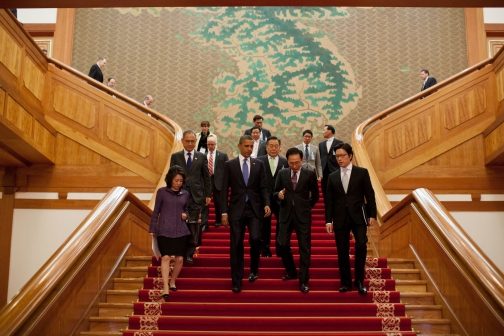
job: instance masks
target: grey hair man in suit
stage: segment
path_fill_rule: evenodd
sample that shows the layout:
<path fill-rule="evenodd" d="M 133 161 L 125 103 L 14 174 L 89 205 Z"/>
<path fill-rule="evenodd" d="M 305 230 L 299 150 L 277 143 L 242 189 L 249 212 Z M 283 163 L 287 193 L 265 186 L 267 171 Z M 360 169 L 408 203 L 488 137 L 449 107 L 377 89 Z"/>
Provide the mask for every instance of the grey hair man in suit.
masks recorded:
<path fill-rule="evenodd" d="M 224 152 L 216 150 L 217 140 L 214 135 L 210 134 L 206 139 L 206 143 L 208 151 L 207 155 L 208 167 L 212 188 L 212 192 L 215 209 L 216 219 L 215 226 L 217 227 L 221 226 L 221 204 L 220 193 L 222 186 L 224 171 L 224 165 L 227 160 L 228 162 L 228 155 Z M 209 208 L 207 205 L 202 212 L 202 222 L 205 225 L 204 230 L 206 230 L 208 223 Z"/>
<path fill-rule="evenodd" d="M 106 63 L 106 58 L 102 57 L 100 57 L 97 61 L 97 63 L 93 64 L 90 69 L 88 76 L 96 80 L 101 83 L 103 83 L 103 76 L 102 69 L 105 67 Z"/>
<path fill-rule="evenodd" d="M 302 135 L 303 143 L 295 147 L 303 152 L 303 162 L 302 166 L 307 169 L 315 171 L 317 175 L 318 181 L 322 180 L 323 174 L 322 168 L 319 148 L 317 146 L 310 144 L 313 138 L 313 134 L 311 130 L 305 130 Z"/>
<path fill-rule="evenodd" d="M 355 240 L 355 265 L 354 284 L 360 294 L 367 295 L 367 290 L 364 284 L 365 267 L 367 248 L 367 226 L 376 225 L 376 210 L 375 195 L 368 170 L 364 168 L 352 165 L 353 153 L 352 147 L 348 143 L 337 144 L 335 154 L 339 167 L 329 178 L 326 193 L 325 212 L 327 233 L 335 235 L 341 281 L 340 293 L 352 290 L 352 281 L 349 253 L 350 247 L 349 240 L 350 232 L 352 232 Z"/>
<path fill-rule="evenodd" d="M 244 246 L 243 241 L 246 227 L 248 228 L 250 249 L 250 273 L 248 279 L 250 283 L 258 280 L 258 268 L 260 259 L 261 229 L 263 218 L 271 215 L 267 181 L 263 162 L 250 157 L 253 149 L 253 138 L 248 135 L 243 135 L 239 141 L 238 148 L 240 152 L 239 156 L 226 162 L 224 166 L 224 173 L 221 193 L 222 223 L 224 227 L 230 226 L 230 256 L 232 280 L 232 291 L 236 293 L 241 292 L 242 282 L 244 271 Z M 231 190 L 228 207 L 228 192 L 230 188 Z"/>
<path fill-rule="evenodd" d="M 280 201 L 280 213 L 278 241 L 281 249 L 281 253 L 282 261 L 287 273 L 282 279 L 288 280 L 297 278 L 297 273 L 290 245 L 291 234 L 295 229 L 299 247 L 300 259 L 300 272 L 299 279 L 301 292 L 306 293 L 309 291 L 308 285 L 311 250 L 311 227 L 312 217 L 311 210 L 319 199 L 318 184 L 315 171 L 302 167 L 303 152 L 297 148 L 290 148 L 286 154 L 288 164 L 290 169 L 283 169 L 278 174 L 275 187 L 274 197 Z"/>
<path fill-rule="evenodd" d="M 208 163 L 206 155 L 195 150 L 196 142 L 196 135 L 194 131 L 190 130 L 186 130 L 183 134 L 182 142 L 184 149 L 173 154 L 170 162 L 170 166 L 177 165 L 184 169 L 187 177 L 186 182 L 183 187 L 190 193 L 188 221 L 197 221 L 200 213 L 211 201 L 211 197 L 212 187 L 208 169 Z M 188 248 L 186 256 L 186 261 L 192 263 L 195 248 Z"/>

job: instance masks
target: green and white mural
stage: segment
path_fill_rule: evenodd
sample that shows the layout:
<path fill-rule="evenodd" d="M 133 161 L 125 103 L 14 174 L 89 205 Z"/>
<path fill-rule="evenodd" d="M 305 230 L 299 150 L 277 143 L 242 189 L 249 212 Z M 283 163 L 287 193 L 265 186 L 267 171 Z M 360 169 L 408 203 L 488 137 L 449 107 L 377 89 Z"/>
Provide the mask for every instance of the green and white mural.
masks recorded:
<path fill-rule="evenodd" d="M 337 137 L 349 142 L 351 130 L 366 118 L 417 92 L 421 84 L 418 77 L 419 69 L 427 66 L 440 80 L 465 68 L 465 38 L 463 10 L 435 9 L 430 11 L 413 9 L 314 7 L 221 7 L 217 8 L 153 8 L 77 9 L 73 66 L 85 72 L 98 56 L 104 55 L 109 60 L 104 75 L 117 77 L 117 89 L 139 100 L 147 93 L 155 97 L 153 108 L 169 116 L 184 127 L 199 130 L 200 120 L 209 120 L 213 131 L 219 135 L 219 148 L 233 154 L 238 137 L 251 126 L 253 116 L 260 113 L 264 118 L 264 127 L 282 139 L 284 150 L 301 142 L 301 131 L 311 128 L 320 140 L 322 125 L 331 124 L 337 128 Z M 444 31 L 445 46 L 464 53 L 454 59 L 452 49 L 446 57 L 436 52 L 436 60 L 423 52 L 431 49 L 411 42 L 418 41 L 438 40 L 443 28 L 439 27 L 428 33 L 412 25 L 414 16 L 423 26 L 422 13 L 439 19 L 445 16 L 456 30 L 448 34 Z M 377 36 L 377 29 L 383 29 L 382 34 Z"/>

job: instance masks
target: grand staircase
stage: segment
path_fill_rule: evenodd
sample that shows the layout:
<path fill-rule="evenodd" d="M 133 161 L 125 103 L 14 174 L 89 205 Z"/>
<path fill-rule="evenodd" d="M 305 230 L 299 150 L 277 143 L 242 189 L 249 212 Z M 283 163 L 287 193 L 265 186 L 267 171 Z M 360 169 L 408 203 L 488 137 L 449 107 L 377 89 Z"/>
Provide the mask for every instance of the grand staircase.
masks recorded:
<path fill-rule="evenodd" d="M 370 290 L 365 297 L 356 292 L 338 293 L 340 286 L 334 238 L 325 232 L 323 198 L 313 209 L 312 237 L 312 253 L 309 286 L 311 291 L 307 294 L 300 293 L 298 281 L 281 281 L 285 272 L 279 258 L 262 258 L 259 270 L 259 279 L 253 284 L 244 279 L 242 293 L 231 292 L 229 257 L 229 230 L 223 227 L 214 228 L 215 216 L 211 208 L 210 230 L 205 232 L 203 242 L 193 264 L 184 266 L 177 282 L 178 291 L 170 293 L 170 298 L 165 302 L 161 295 L 162 285 L 159 262 L 151 256 L 132 256 L 126 258 L 126 266 L 122 267 L 120 277 L 114 280 L 114 289 L 107 291 L 106 302 L 100 303 L 98 316 L 90 317 L 90 330 L 80 335 L 108 335 L 143 336 L 174 335 L 276 335 L 280 334 L 325 335 L 412 335 L 419 334 L 450 335 L 450 320 L 442 318 L 442 306 L 434 304 L 434 294 L 427 291 L 427 281 L 420 279 L 420 271 L 414 268 L 414 260 L 375 258 L 369 247 L 365 284 Z M 297 264 L 297 242 L 293 233 L 292 247 Z M 245 257 L 245 275 L 248 275 L 249 258 Z M 250 248 L 246 247 L 245 256 Z"/>

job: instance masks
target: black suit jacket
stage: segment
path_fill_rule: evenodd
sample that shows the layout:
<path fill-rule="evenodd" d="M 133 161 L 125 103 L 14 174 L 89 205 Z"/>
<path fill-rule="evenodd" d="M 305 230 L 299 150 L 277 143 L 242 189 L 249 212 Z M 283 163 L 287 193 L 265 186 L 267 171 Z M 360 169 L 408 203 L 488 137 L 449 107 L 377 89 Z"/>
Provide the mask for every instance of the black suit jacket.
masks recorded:
<path fill-rule="evenodd" d="M 311 223 L 312 213 L 311 215 L 311 210 L 317 202 L 319 198 L 319 191 L 316 173 L 313 171 L 305 168 L 301 168 L 298 182 L 295 190 L 293 189 L 291 177 L 291 168 L 287 169 L 282 169 L 277 176 L 273 197 L 278 200 L 278 193 L 285 188 L 286 190 L 284 200 L 280 201 L 280 223 L 283 223 L 290 218 L 291 213 L 295 214 L 301 223 Z"/>
<path fill-rule="evenodd" d="M 246 195 L 248 195 L 250 203 L 257 217 L 261 219 L 264 217 L 264 206 L 270 206 L 270 198 L 268 192 L 267 180 L 264 166 L 262 161 L 256 159 L 250 158 L 250 172 L 247 186 L 242 175 L 241 163 L 237 157 L 228 161 L 224 165 L 224 173 L 221 194 L 221 209 L 223 214 L 227 212 L 229 220 L 239 220 L 243 214 L 245 205 Z M 228 191 L 231 187 L 231 191 L 228 208 Z"/>
<path fill-rule="evenodd" d="M 257 157 L 257 159 L 262 161 L 264 165 L 268 182 L 268 191 L 270 195 L 272 195 L 274 190 L 275 186 L 276 179 L 279 171 L 284 168 L 289 168 L 288 163 L 286 158 L 279 156 L 279 160 L 274 174 L 271 173 L 271 170 L 269 164 L 269 159 L 268 155 L 262 155 L 264 156 Z"/>
<path fill-rule="evenodd" d="M 214 182 L 216 189 L 220 191 L 222 188 L 222 184 L 224 173 L 224 166 L 225 162 L 229 160 L 228 155 L 224 152 L 220 152 L 222 151 L 215 150 L 215 156 L 214 161 L 215 159 L 214 168 Z"/>
<path fill-rule="evenodd" d="M 328 154 L 327 147 L 327 140 L 322 141 L 324 142 L 319 143 L 319 149 L 321 161 L 322 169 L 324 173 L 326 167 L 328 167 L 331 173 L 339 169 L 339 166 L 336 160 L 335 156 L 335 152 L 334 148 L 337 144 L 342 143 L 342 141 L 335 138 L 334 138 L 332 142 L 331 147 L 329 152 Z"/>
<path fill-rule="evenodd" d="M 195 203 L 203 206 L 206 202 L 205 197 L 211 197 L 212 188 L 208 170 L 208 162 L 205 154 L 195 151 L 190 170 L 187 169 L 186 161 L 184 155 L 184 150 L 172 154 L 170 163 L 170 167 L 174 165 L 178 165 L 184 169 L 187 177 L 186 183 L 183 189 L 188 190 Z M 191 182 L 189 186 L 187 186 L 187 182 Z"/>
<path fill-rule="evenodd" d="M 428 77 L 426 83 L 425 81 L 425 85 L 422 85 L 422 87 L 421 91 L 428 89 L 428 88 L 433 86 L 437 84 L 437 80 L 433 77 Z"/>
<path fill-rule="evenodd" d="M 271 135 L 270 131 L 266 129 L 263 128 L 261 129 L 262 133 L 262 137 L 260 138 L 261 142 L 265 142 Z M 249 129 L 245 131 L 244 135 L 251 135 L 251 130 L 253 129 Z"/>
<path fill-rule="evenodd" d="M 103 74 L 99 66 L 95 62 L 90 69 L 88 76 L 102 83 L 103 83 Z"/>
<path fill-rule="evenodd" d="M 367 218 L 376 218 L 376 207 L 374 190 L 372 186 L 369 173 L 367 169 L 353 165 L 350 177 L 347 193 L 345 194 L 342 182 L 340 169 L 330 174 L 326 191 L 325 200 L 326 201 L 325 210 L 326 223 L 333 222 L 334 228 L 339 229 L 344 225 L 345 216 L 347 209 L 353 222 L 359 225 L 367 225 Z M 364 203 L 365 199 L 367 203 Z"/>

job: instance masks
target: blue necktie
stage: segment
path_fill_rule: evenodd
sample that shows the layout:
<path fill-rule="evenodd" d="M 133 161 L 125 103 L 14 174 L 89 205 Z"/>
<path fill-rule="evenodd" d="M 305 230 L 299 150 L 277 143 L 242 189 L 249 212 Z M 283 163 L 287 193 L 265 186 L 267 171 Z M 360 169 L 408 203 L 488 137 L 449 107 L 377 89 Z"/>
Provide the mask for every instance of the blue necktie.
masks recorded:
<path fill-rule="evenodd" d="M 309 159 L 309 152 L 308 145 L 306 145 L 305 150 L 305 160 L 308 161 Z"/>
<path fill-rule="evenodd" d="M 191 154 L 193 154 L 189 152 L 187 153 L 188 157 L 186 165 L 187 165 L 187 169 L 190 170 L 192 163 Z"/>
<path fill-rule="evenodd" d="M 242 168 L 242 172 L 244 180 L 246 187 L 248 184 L 249 173 L 248 169 L 247 158 L 245 158 L 243 162 Z M 249 199 L 248 194 L 246 194 L 246 203 Z"/>

